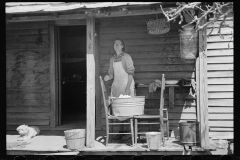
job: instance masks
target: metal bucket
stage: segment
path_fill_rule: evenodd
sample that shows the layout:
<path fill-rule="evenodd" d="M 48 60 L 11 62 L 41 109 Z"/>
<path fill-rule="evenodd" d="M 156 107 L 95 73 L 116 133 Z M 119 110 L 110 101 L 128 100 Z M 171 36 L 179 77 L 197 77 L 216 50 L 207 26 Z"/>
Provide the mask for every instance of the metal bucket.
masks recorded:
<path fill-rule="evenodd" d="M 68 130 L 64 131 L 67 147 L 67 148 L 71 150 L 72 149 L 79 149 L 84 148 L 85 144 L 85 129 L 71 129 L 73 130 Z"/>
<path fill-rule="evenodd" d="M 186 59 L 195 59 L 197 57 L 198 49 L 198 33 L 192 33 L 191 35 L 187 34 L 184 32 L 179 34 L 180 38 L 180 48 L 181 58 Z"/>
<path fill-rule="evenodd" d="M 180 122 L 179 125 L 180 141 L 183 144 L 193 145 L 197 145 L 200 141 L 199 140 L 199 122 L 193 121 L 188 121 L 186 122 Z"/>
<path fill-rule="evenodd" d="M 148 149 L 152 150 L 156 150 L 160 149 L 161 145 L 161 132 L 146 132 L 145 135 L 146 133 L 147 146 L 148 144 Z"/>

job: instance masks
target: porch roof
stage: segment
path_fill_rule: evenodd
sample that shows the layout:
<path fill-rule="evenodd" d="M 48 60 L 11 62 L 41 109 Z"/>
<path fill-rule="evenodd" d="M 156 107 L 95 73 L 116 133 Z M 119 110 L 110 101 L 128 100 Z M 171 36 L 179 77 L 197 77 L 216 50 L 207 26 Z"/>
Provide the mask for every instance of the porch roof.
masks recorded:
<path fill-rule="evenodd" d="M 36 13 L 60 11 L 64 11 L 76 9 L 93 9 L 107 7 L 126 6 L 132 6 L 149 5 L 158 3 L 159 4 L 166 4 L 166 2 L 8 2 L 5 4 L 6 10 L 6 14 L 21 13 L 32 12 Z M 174 2 L 167 2 L 167 4 L 171 4 Z"/>

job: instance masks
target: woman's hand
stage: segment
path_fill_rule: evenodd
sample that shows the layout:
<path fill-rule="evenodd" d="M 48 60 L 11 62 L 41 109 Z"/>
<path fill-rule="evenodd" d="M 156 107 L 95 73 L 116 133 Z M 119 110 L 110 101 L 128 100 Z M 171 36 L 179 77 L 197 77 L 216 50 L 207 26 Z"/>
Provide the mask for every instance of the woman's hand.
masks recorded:
<path fill-rule="evenodd" d="M 110 79 L 109 75 L 105 75 L 104 80 L 106 81 L 110 80 Z"/>
<path fill-rule="evenodd" d="M 130 95 L 131 93 L 130 88 L 127 87 L 125 91 L 125 93 L 126 95 Z"/>

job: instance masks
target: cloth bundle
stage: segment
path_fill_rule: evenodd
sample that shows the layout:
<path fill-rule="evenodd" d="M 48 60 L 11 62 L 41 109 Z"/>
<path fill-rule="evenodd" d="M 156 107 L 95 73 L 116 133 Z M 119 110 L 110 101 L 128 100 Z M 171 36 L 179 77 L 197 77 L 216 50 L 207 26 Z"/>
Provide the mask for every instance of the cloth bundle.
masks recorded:
<path fill-rule="evenodd" d="M 194 96 L 195 96 L 196 90 L 196 83 L 193 79 L 189 80 L 183 78 L 182 80 L 181 78 L 177 84 L 180 86 L 180 90 L 182 91 L 182 87 L 185 85 L 190 84 L 190 88 L 189 95 Z"/>
<path fill-rule="evenodd" d="M 155 81 L 150 83 L 149 86 L 149 91 L 150 93 L 155 92 L 156 92 L 157 87 L 161 87 L 161 81 L 157 79 Z"/>

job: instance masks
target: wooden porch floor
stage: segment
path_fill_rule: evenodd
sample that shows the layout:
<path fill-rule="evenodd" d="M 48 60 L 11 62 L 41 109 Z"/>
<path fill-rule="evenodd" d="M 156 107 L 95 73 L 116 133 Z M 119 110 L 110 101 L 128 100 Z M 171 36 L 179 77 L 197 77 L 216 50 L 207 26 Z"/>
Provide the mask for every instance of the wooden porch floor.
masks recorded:
<path fill-rule="evenodd" d="M 72 150 L 67 149 L 65 138 L 63 135 L 63 131 L 50 131 L 35 137 L 27 141 L 21 145 L 22 142 L 17 141 L 17 137 L 20 136 L 16 134 L 10 133 L 6 135 L 7 149 L 7 155 L 16 154 L 20 155 L 23 154 L 25 155 L 30 154 L 53 154 L 76 155 L 90 155 L 88 154 L 95 155 L 118 155 L 122 154 L 133 155 L 174 155 L 172 154 L 181 155 L 191 155 L 199 154 L 201 155 L 205 154 L 209 154 L 209 151 L 203 150 L 202 148 L 194 146 L 190 150 L 187 146 L 184 150 L 184 148 L 176 139 L 172 138 L 166 141 L 166 146 L 162 147 L 156 151 L 151 151 L 147 149 L 147 143 L 140 143 L 134 147 L 126 143 L 109 143 L 108 147 L 105 146 L 105 140 L 103 136 L 100 136 L 103 138 L 96 138 L 95 143 L 95 148 L 85 148 L 72 151 Z M 210 149 L 214 151 L 214 148 Z"/>

